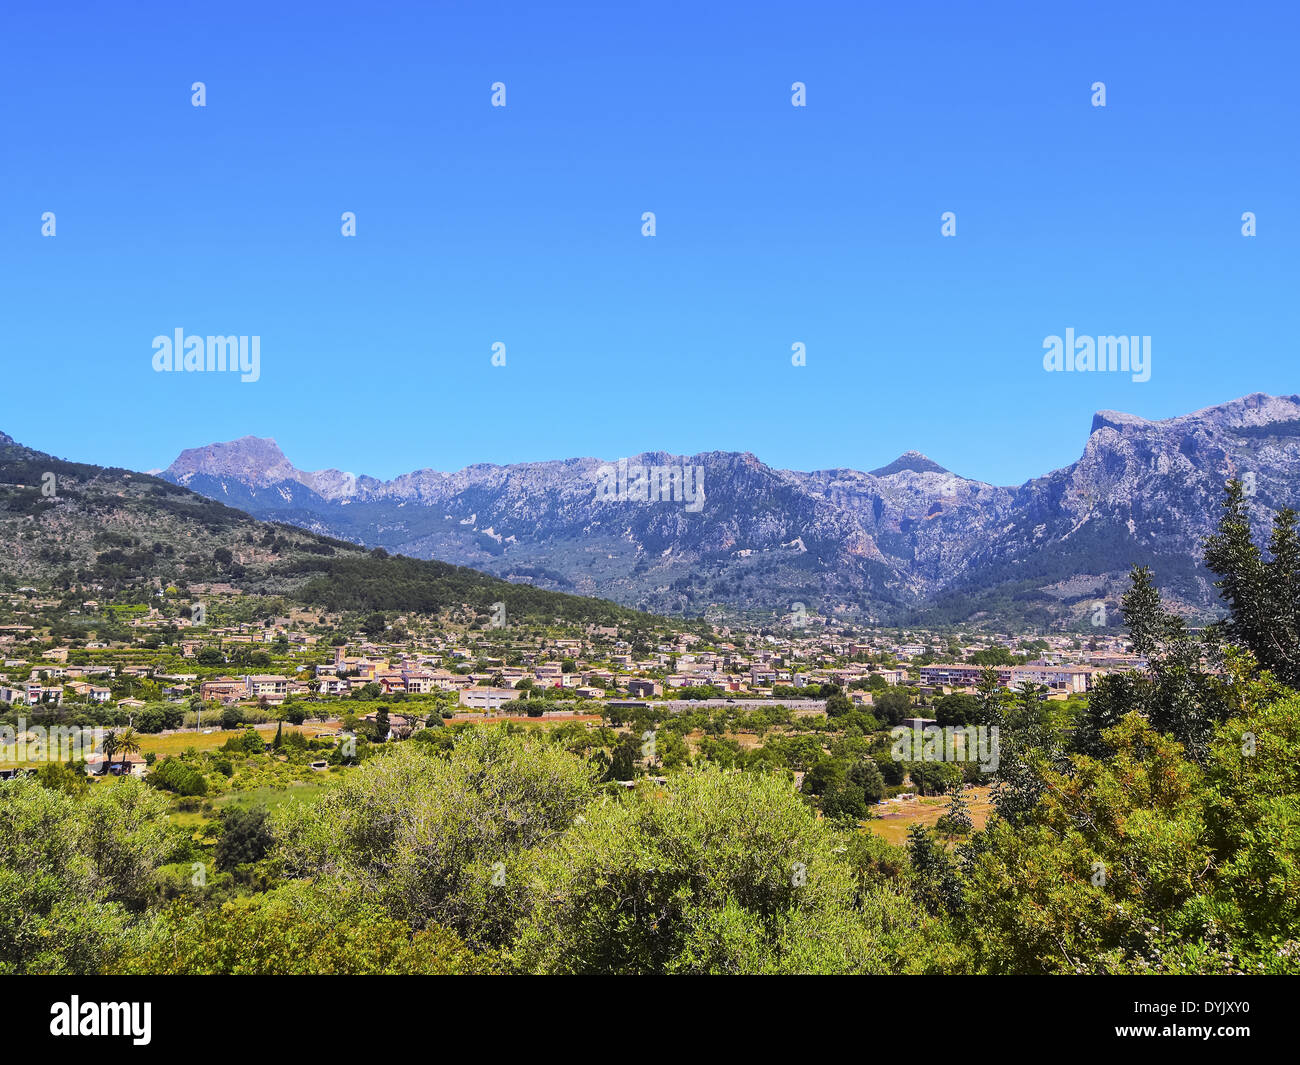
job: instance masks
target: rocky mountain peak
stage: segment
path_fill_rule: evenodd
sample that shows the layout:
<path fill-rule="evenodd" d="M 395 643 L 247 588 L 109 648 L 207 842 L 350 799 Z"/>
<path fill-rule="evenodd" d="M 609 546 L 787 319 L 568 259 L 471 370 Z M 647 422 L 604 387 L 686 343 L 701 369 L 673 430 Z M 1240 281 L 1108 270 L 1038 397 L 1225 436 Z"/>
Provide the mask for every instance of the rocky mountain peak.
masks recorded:
<path fill-rule="evenodd" d="M 924 473 L 928 472 L 946 474 L 951 472 L 923 454 L 914 450 L 908 450 L 903 453 L 891 463 L 883 467 L 869 471 L 872 476 L 883 477 L 902 472 Z"/>
<path fill-rule="evenodd" d="M 286 480 L 297 480 L 297 472 L 273 439 L 246 436 L 237 440 L 212 444 L 184 450 L 164 473 L 178 483 L 185 484 L 195 476 L 201 474 L 218 478 L 233 478 L 247 484 L 263 486 Z"/>
<path fill-rule="evenodd" d="M 1174 430 L 1189 428 L 1210 429 L 1251 429 L 1278 423 L 1294 422 L 1300 415 L 1300 395 L 1273 396 L 1263 393 L 1254 393 L 1225 403 L 1168 419 L 1153 420 L 1114 410 L 1101 410 L 1094 414 L 1090 435 L 1103 428 L 1110 428 L 1122 433 L 1127 430 L 1155 427 Z"/>

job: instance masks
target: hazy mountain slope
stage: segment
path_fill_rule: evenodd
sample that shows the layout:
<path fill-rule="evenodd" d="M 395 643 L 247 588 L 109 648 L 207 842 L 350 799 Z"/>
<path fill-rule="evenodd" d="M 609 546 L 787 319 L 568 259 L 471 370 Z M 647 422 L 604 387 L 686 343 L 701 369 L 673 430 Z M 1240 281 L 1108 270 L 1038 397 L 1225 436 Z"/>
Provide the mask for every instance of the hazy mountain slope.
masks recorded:
<path fill-rule="evenodd" d="M 680 502 L 600 502 L 596 489 L 601 460 L 589 458 L 505 466 L 475 465 L 451 474 L 422 469 L 386 482 L 336 471 L 297 471 L 272 441 L 252 438 L 185 451 L 161 476 L 250 512 L 361 543 L 418 556 L 439 558 L 546 587 L 599 595 L 656 612 L 701 612 L 711 604 L 787 612 L 795 602 L 869 616 L 960 620 L 994 614 L 1048 624 L 1065 616 L 1077 619 L 1098 600 L 1112 599 L 1132 563 L 1152 564 L 1167 589 L 1189 609 L 1214 609 L 1217 601 L 1199 564 L 1201 542 L 1216 521 L 1223 482 L 1229 475 L 1252 475 L 1261 518 L 1268 507 L 1300 503 L 1300 397 L 1254 395 L 1180 417 L 1157 422 L 1107 410 L 1097 414 L 1078 462 L 1017 487 L 1000 487 L 959 477 L 914 450 L 870 473 L 847 469 L 802 472 L 773 469 L 750 453 L 719 452 L 683 457 L 652 452 L 629 461 L 646 465 L 695 465 L 705 468 L 706 501 L 700 513 L 690 514 Z"/>
<path fill-rule="evenodd" d="M 328 499 L 308 486 L 335 473 L 284 475 L 283 456 L 250 439 L 247 446 L 187 451 L 162 476 L 250 512 L 418 557 L 436 557 L 542 586 L 602 596 L 656 612 L 701 612 L 709 602 L 738 600 L 787 612 L 794 602 L 838 598 L 849 604 L 871 601 L 891 604 L 913 601 L 918 589 L 878 548 L 853 515 L 806 491 L 795 477 L 765 466 L 752 455 L 720 452 L 684 457 L 652 452 L 628 461 L 645 465 L 704 467 L 706 500 L 700 513 L 690 513 L 682 502 L 601 502 L 597 497 L 597 472 L 604 463 L 590 458 L 502 467 L 479 465 L 449 475 L 423 470 L 384 483 L 358 478 L 352 495 Z M 255 449 L 268 464 L 265 474 L 249 475 L 247 461 Z"/>
<path fill-rule="evenodd" d="M 187 489 L 149 475 L 62 460 L 22 446 L 0 432 L 0 586 L 92 584 L 111 592 L 131 586 L 217 585 L 245 592 L 285 595 L 343 610 L 485 608 L 498 601 L 507 603 L 507 617 L 596 623 L 649 622 L 653 620 L 604 600 L 583 598 L 510 584 L 475 571 L 440 562 L 380 557 L 357 546 L 284 525 L 267 523 Z"/>

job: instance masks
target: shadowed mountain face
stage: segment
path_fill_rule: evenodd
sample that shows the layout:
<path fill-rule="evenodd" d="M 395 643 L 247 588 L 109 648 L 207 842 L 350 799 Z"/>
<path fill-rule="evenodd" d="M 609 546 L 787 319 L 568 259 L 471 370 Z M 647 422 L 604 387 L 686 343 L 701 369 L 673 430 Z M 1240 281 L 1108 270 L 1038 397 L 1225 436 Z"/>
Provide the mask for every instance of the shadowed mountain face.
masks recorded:
<path fill-rule="evenodd" d="M 1192 610 L 1212 609 L 1216 596 L 1200 563 L 1200 543 L 1216 524 L 1224 479 L 1243 476 L 1264 521 L 1269 507 L 1300 504 L 1300 397 L 1254 395 L 1186 416 L 1155 422 L 1107 410 L 1096 415 L 1079 462 L 1017 487 L 998 487 L 958 476 L 914 451 L 870 473 L 844 469 L 804 473 L 772 469 L 750 453 L 714 452 L 685 457 L 652 452 L 629 459 L 628 468 L 703 469 L 704 504 L 638 498 L 634 476 L 625 491 L 611 492 L 610 463 L 591 458 L 503 466 L 475 465 L 452 474 L 422 469 L 386 482 L 334 470 L 307 472 L 296 470 L 273 441 L 253 438 L 184 451 L 161 477 L 256 515 L 415 557 L 441 559 L 550 588 L 596 595 L 657 612 L 700 613 L 713 606 L 787 613 L 796 604 L 868 618 L 943 621 L 1079 621 L 1101 601 L 1113 607 L 1130 564 L 1151 564 L 1167 592 Z"/>

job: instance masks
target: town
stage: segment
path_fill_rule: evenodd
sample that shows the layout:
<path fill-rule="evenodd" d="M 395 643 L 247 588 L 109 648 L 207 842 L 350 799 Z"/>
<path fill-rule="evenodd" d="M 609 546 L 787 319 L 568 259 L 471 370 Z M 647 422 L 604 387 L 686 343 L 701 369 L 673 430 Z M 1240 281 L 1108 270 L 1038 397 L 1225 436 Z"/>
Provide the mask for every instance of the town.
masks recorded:
<path fill-rule="evenodd" d="M 8 594 L 0 629 L 0 698 L 12 718 L 17 710 L 66 721 L 158 732 L 273 720 L 289 708 L 323 720 L 336 716 L 345 700 L 394 700 L 430 708 L 446 721 L 488 716 L 548 717 L 599 716 L 610 707 L 645 706 L 671 711 L 710 705 L 758 706 L 774 702 L 804 712 L 825 710 L 824 687 L 840 688 L 855 707 L 871 708 L 879 691 L 898 689 L 919 705 L 950 694 L 972 694 L 990 667 L 1003 690 L 1037 684 L 1047 699 L 1064 700 L 1090 692 L 1102 675 L 1146 668 L 1121 636 L 951 634 L 901 630 L 851 631 L 810 618 L 802 626 L 759 636 L 720 627 L 710 639 L 693 632 L 663 632 L 660 643 L 632 642 L 617 626 L 587 626 L 583 631 L 544 633 L 534 627 L 449 627 L 410 614 L 354 619 L 300 608 L 239 622 L 240 596 L 208 596 L 201 612 L 176 592 L 160 592 L 154 605 L 110 604 L 85 598 L 70 612 L 94 634 L 96 617 L 126 630 L 120 639 L 57 640 L 50 625 L 65 602 L 22 587 Z"/>

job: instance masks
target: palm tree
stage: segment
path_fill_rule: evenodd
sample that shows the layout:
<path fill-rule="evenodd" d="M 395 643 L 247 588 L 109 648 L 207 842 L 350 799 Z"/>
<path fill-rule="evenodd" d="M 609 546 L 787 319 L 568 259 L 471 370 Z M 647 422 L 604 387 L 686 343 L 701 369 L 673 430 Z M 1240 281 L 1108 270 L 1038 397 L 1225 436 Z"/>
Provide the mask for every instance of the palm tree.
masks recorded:
<path fill-rule="evenodd" d="M 118 735 L 116 731 L 110 729 L 104 736 L 101 745 L 101 751 L 105 759 L 105 768 L 107 769 L 111 767 L 113 757 L 118 752 Z"/>
<path fill-rule="evenodd" d="M 125 770 L 127 754 L 139 754 L 140 746 L 138 735 L 129 727 L 119 735 L 115 737 L 115 753 L 122 755 L 120 766 Z"/>

